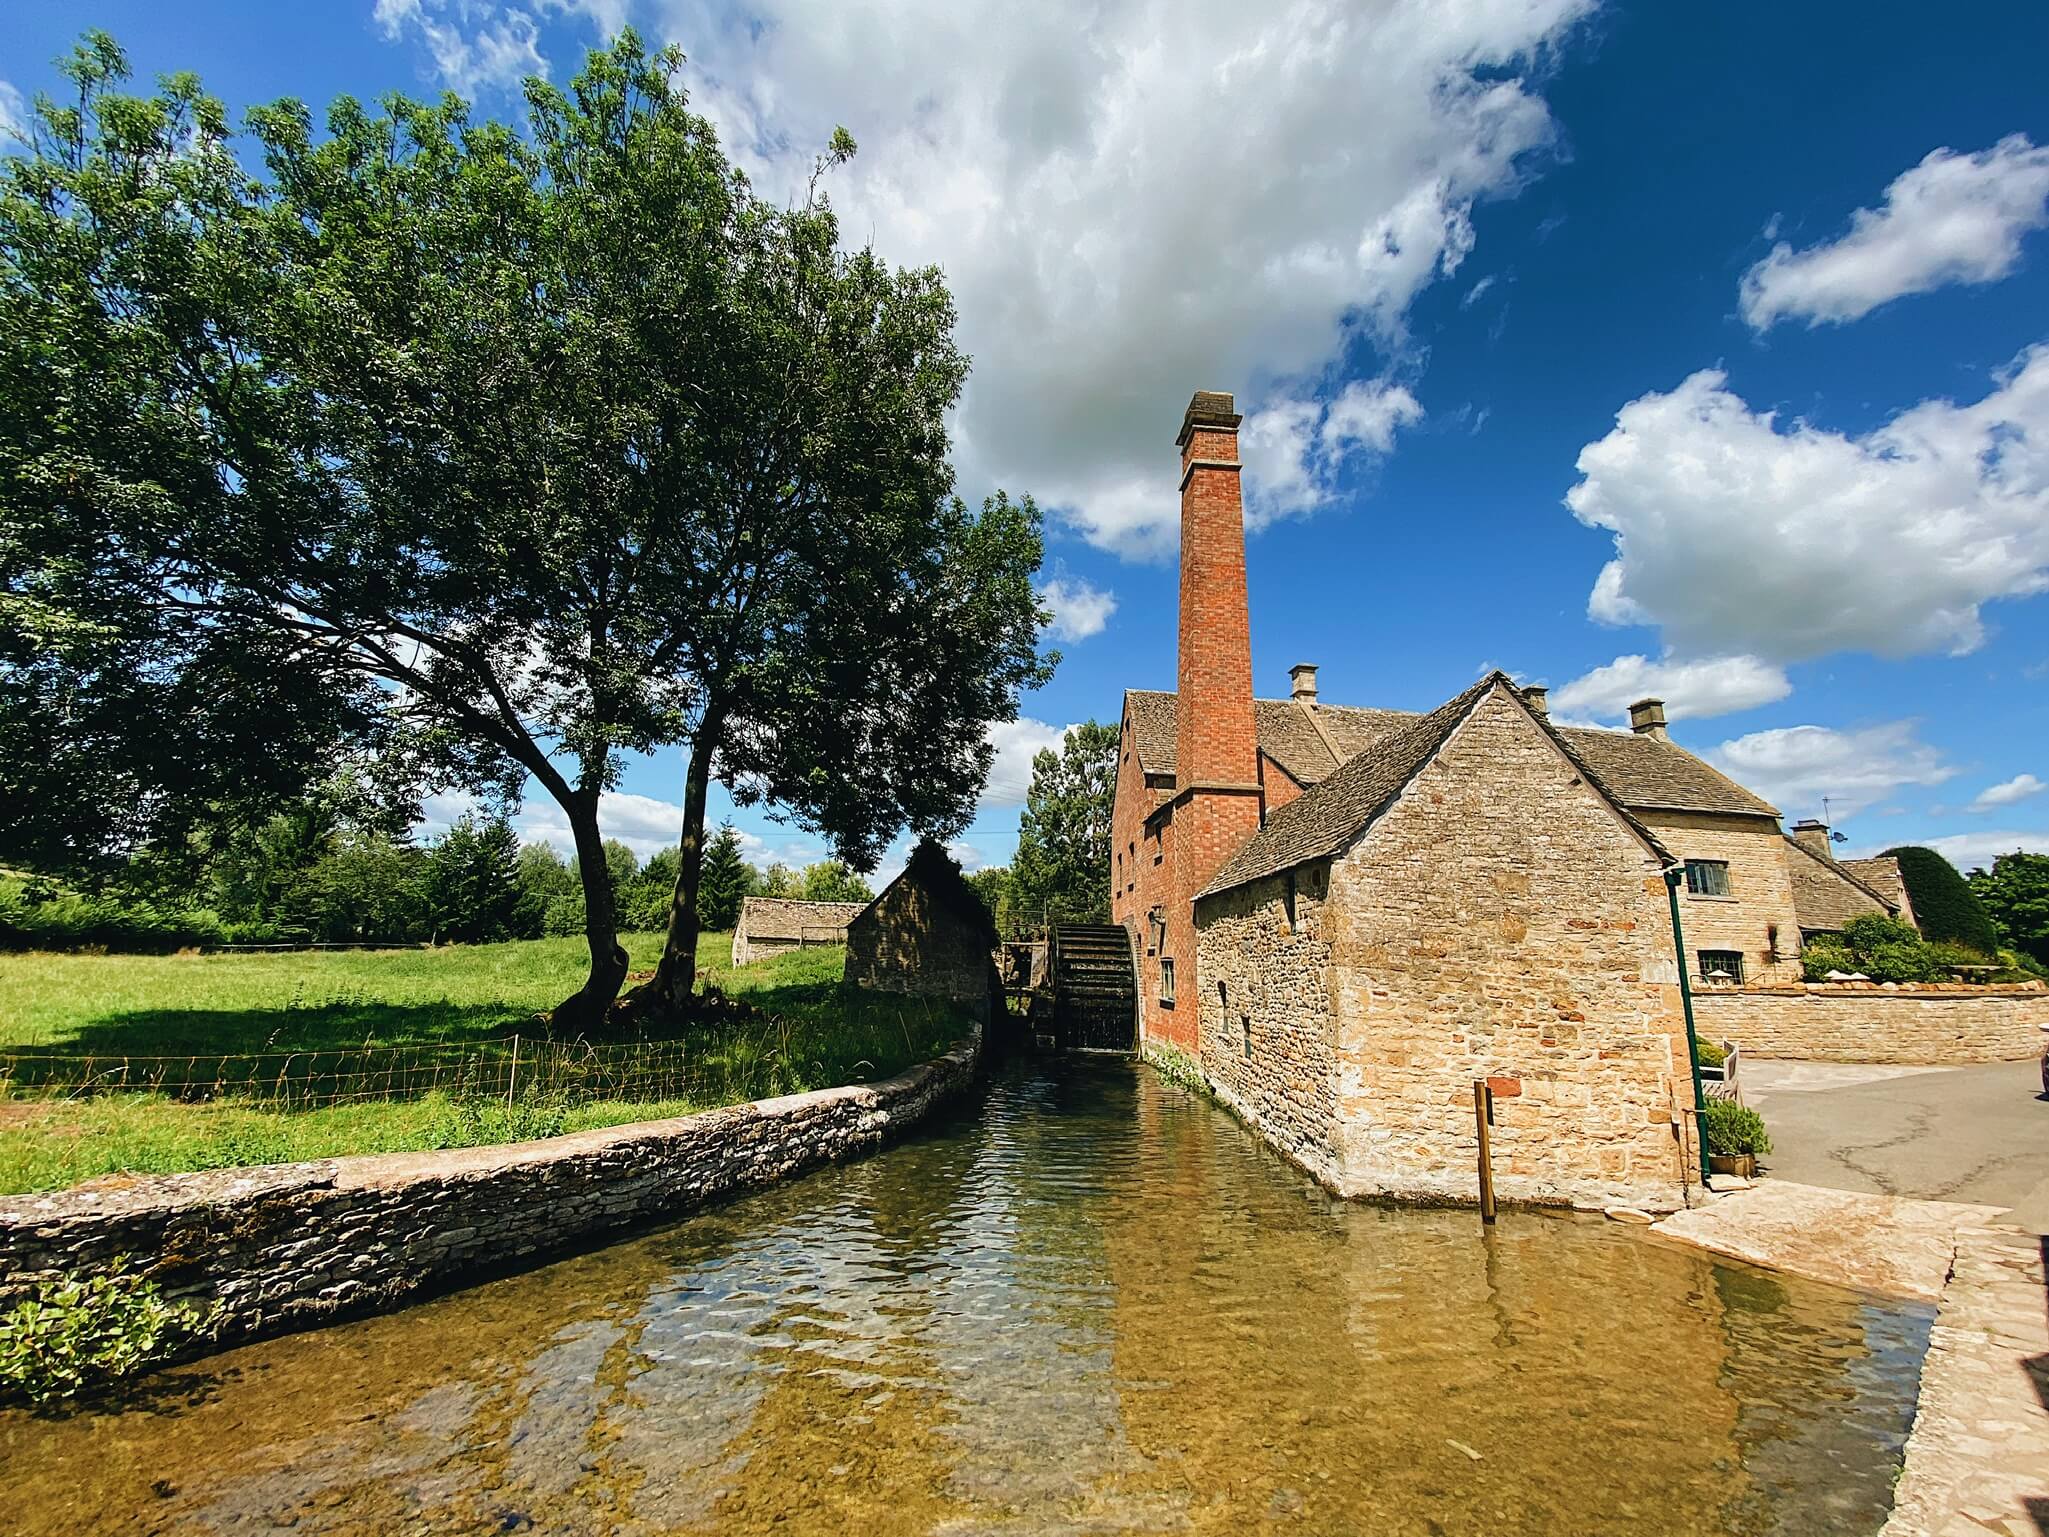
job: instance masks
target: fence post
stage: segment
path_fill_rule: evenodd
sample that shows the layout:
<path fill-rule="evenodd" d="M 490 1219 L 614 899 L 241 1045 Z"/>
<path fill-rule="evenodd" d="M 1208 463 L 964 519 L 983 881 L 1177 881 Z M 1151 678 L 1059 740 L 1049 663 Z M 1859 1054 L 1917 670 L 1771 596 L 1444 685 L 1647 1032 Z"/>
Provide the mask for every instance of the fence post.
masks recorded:
<path fill-rule="evenodd" d="M 519 1036 L 516 1032 L 512 1038 L 512 1049 L 506 1101 L 506 1107 L 509 1113 L 513 1108 L 517 1074 L 519 1046 Z"/>

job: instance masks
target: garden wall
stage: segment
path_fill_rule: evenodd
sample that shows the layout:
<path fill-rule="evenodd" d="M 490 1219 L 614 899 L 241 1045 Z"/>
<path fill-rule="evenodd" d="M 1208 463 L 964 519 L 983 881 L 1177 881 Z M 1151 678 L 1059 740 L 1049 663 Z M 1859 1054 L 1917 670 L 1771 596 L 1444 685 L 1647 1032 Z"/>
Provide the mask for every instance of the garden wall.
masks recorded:
<path fill-rule="evenodd" d="M 2049 1022 L 2049 992 L 2036 987 L 1924 986 L 1894 991 L 1878 986 L 1826 983 L 1754 988 L 1702 989 L 1694 995 L 1696 1025 L 1702 1038 L 1735 1041 L 1748 1056 L 1822 1061 L 1926 1065 L 1970 1064 L 2033 1059 L 2049 1040 L 2039 1026 Z"/>
<path fill-rule="evenodd" d="M 387 1309 L 476 1273 L 506 1270 L 654 1219 L 679 1217 L 716 1201 L 873 1150 L 970 1083 L 980 1061 L 980 1031 L 948 1053 L 887 1080 L 765 1100 L 668 1120 L 638 1123 L 523 1143 L 426 1154 L 377 1155 L 166 1176 L 105 1178 L 70 1190 L 0 1200 L 0 1309 L 25 1296 L 42 1280 L 87 1274 L 125 1254 L 157 1281 L 167 1298 L 222 1303 L 221 1345 Z"/>

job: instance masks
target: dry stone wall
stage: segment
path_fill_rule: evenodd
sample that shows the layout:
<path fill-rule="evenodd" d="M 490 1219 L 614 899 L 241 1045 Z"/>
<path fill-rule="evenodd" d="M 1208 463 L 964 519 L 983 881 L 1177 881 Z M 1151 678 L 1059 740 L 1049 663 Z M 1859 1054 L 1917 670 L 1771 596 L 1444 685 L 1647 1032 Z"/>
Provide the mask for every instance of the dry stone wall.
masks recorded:
<path fill-rule="evenodd" d="M 655 1219 L 679 1217 L 713 1202 L 876 1149 L 970 1083 L 980 1059 L 980 1032 L 948 1054 L 890 1079 L 527 1143 L 440 1153 L 364 1156 L 287 1165 L 95 1182 L 72 1190 L 0 1200 L 0 1309 L 25 1296 L 41 1281 L 92 1273 L 125 1254 L 170 1297 L 222 1303 L 221 1345 L 390 1308 L 478 1273 L 506 1270 Z"/>
<path fill-rule="evenodd" d="M 1893 991 L 1882 987 L 1824 983 L 1782 987 L 1702 990 L 1694 998 L 1697 1030 L 1705 1038 L 1736 1041 L 1746 1055 L 1764 1058 L 1908 1065 L 1946 1065 L 2025 1060 L 2038 1056 L 2049 1043 L 2049 992 L 2038 988 L 1930 987 Z"/>

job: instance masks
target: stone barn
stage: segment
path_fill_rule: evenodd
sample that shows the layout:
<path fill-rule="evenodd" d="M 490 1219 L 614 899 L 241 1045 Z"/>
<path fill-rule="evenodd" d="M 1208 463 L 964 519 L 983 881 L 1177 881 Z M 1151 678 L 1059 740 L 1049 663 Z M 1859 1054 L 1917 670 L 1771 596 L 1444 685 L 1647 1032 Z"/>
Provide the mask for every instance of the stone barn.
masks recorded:
<path fill-rule="evenodd" d="M 926 838 L 915 847 L 905 868 L 847 928 L 846 982 L 876 991 L 939 998 L 961 1004 L 986 1025 L 1003 999 L 995 958 L 1000 939 L 990 914 L 951 856 L 937 842 Z"/>
<path fill-rule="evenodd" d="M 746 897 L 732 938 L 732 963 L 737 966 L 760 960 L 778 953 L 807 946 L 844 944 L 848 926 L 866 905 L 858 902 L 821 902 L 765 897 Z"/>

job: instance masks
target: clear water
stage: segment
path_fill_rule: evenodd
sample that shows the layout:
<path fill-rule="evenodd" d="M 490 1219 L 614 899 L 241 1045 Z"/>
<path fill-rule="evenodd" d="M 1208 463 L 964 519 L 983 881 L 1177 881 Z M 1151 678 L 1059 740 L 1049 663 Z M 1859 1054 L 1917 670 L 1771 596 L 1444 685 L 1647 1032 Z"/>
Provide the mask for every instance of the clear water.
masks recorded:
<path fill-rule="evenodd" d="M 1406 1534 L 1875 1533 L 1888 1507 L 1929 1325 L 1928 1313 L 1720 1262 L 1599 1220 L 1505 1212 L 1491 1233 L 1470 1212 L 1375 1208 L 1332 1201 L 1220 1111 L 1126 1063 L 1022 1062 L 999 1071 L 985 1095 L 911 1143 L 606 1249 L 388 1316 L 245 1348 L 160 1376 L 137 1408 L 58 1420 L 0 1416 L 0 1528 L 25 1533 L 830 1533 L 1276 1532 Z"/>

